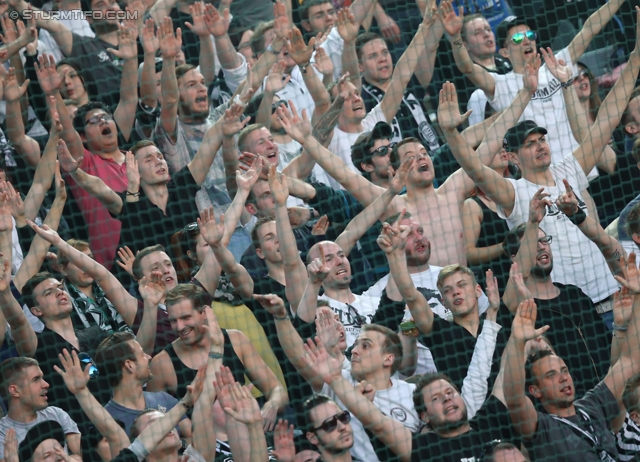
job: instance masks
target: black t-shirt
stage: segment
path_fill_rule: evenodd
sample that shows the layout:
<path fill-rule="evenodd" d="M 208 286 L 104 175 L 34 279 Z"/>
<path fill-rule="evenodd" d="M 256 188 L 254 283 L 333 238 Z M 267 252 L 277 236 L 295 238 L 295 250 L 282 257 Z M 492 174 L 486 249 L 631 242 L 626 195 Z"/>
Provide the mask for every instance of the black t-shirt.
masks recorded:
<path fill-rule="evenodd" d="M 113 110 L 118 104 L 120 97 L 120 91 L 122 72 L 122 61 L 107 51 L 107 48 L 118 48 L 96 37 L 95 38 L 85 37 L 73 34 L 73 45 L 70 57 L 74 57 L 80 67 L 90 94 L 97 95 L 98 100 L 109 106 Z"/>
<path fill-rule="evenodd" d="M 195 195 L 200 189 L 187 166 L 171 176 L 171 180 L 167 185 L 169 196 L 167 202 L 165 215 L 159 207 L 152 203 L 141 188 L 139 200 L 135 202 L 126 202 L 126 192 L 121 193 L 123 204 L 122 213 L 117 217 L 122 223 L 120 242 L 121 246 L 129 246 L 134 253 L 146 247 L 161 244 L 167 249 L 171 248 L 170 239 L 175 232 L 196 221 L 199 215 L 195 199 Z"/>
<path fill-rule="evenodd" d="M 128 448 L 124 448 L 113 460 L 112 458 L 112 462 L 139 462 L 139 458 Z"/>
<path fill-rule="evenodd" d="M 411 462 L 463 462 L 480 460 L 485 444 L 498 439 L 504 442 L 514 442 L 514 434 L 506 407 L 496 398 L 492 396 L 485 403 L 473 419 L 469 422 L 471 430 L 461 435 L 451 438 L 442 438 L 432 432 L 413 435 Z"/>

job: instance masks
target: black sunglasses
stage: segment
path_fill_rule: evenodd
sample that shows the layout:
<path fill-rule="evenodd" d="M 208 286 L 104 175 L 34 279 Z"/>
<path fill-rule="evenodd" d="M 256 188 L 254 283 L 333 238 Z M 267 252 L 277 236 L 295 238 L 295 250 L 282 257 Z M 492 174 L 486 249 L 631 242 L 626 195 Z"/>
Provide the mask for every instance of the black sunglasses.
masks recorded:
<path fill-rule="evenodd" d="M 89 378 L 95 378 L 99 376 L 99 371 L 91 357 L 86 353 L 82 352 L 78 354 L 78 358 L 82 365 L 83 371 L 89 366 Z"/>
<path fill-rule="evenodd" d="M 272 114 L 275 114 L 276 110 L 281 106 L 285 106 L 283 107 L 288 108 L 288 104 L 286 100 L 280 100 L 272 104 Z"/>
<path fill-rule="evenodd" d="M 397 144 L 396 142 L 393 142 L 388 145 L 379 147 L 370 152 L 371 157 L 372 156 L 383 156 L 387 154 L 388 152 L 392 151 Z"/>
<path fill-rule="evenodd" d="M 348 410 L 341 413 L 337 414 L 330 418 L 324 421 L 321 425 L 316 428 L 312 429 L 312 432 L 317 432 L 318 430 L 322 430 L 328 433 L 332 432 L 336 429 L 339 422 L 345 425 L 351 421 L 351 415 Z"/>

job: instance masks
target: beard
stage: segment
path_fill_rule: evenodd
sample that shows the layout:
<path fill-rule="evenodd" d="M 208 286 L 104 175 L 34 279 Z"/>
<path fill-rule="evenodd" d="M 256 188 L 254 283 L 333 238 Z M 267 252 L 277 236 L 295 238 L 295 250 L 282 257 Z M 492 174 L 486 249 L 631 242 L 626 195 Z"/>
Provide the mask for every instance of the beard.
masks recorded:
<path fill-rule="evenodd" d="M 104 20 L 100 20 L 102 21 L 97 21 L 92 24 L 92 26 L 97 36 L 98 35 L 102 35 L 118 31 L 118 25 L 117 23 Z"/>
<path fill-rule="evenodd" d="M 553 269 L 553 268 L 552 264 L 547 267 L 542 267 L 538 265 L 536 265 L 531 268 L 531 274 L 539 278 L 544 278 L 548 277 L 551 273 Z"/>

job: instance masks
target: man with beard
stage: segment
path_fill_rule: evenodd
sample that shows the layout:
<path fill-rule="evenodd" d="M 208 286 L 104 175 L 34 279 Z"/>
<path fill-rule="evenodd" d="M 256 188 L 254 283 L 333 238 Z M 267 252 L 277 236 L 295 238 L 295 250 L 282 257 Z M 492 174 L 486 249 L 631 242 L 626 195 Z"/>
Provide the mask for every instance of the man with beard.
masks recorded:
<path fill-rule="evenodd" d="M 352 416 L 346 411 L 342 411 L 338 405 L 326 395 L 315 394 L 303 403 L 306 427 L 306 438 L 315 445 L 320 453 L 322 462 L 353 462 L 350 451 L 354 444 L 353 430 L 350 421 Z"/>
<path fill-rule="evenodd" d="M 64 410 L 54 406 L 49 406 L 47 394 L 49 386 L 45 379 L 37 361 L 33 359 L 24 357 L 18 357 L 5 360 L 0 366 L 0 377 L 2 378 L 1 391 L 3 400 L 8 404 L 8 414 L 0 420 L 0 459 L 4 461 L 4 441 L 7 430 L 11 428 L 15 429 L 18 444 L 25 439 L 28 430 L 43 421 L 54 421 L 60 424 L 66 436 L 66 440 L 70 454 L 80 454 L 80 433 L 76 424 Z"/>
<path fill-rule="evenodd" d="M 151 357 L 145 353 L 140 345 L 132 334 L 123 332 L 118 332 L 103 340 L 96 353 L 96 365 L 106 373 L 113 393 L 112 399 L 105 405 L 105 409 L 117 420 L 124 423 L 126 434 L 130 434 L 131 426 L 142 411 L 153 409 L 165 413 L 176 405 L 179 400 L 164 392 L 155 392 L 143 391 L 143 387 L 151 380 L 152 374 L 149 365 Z M 185 438 L 191 437 L 191 420 L 185 417 L 179 424 L 180 437 Z"/>
<path fill-rule="evenodd" d="M 554 266 L 551 242 L 562 237 L 548 235 L 539 227 L 547 212 L 547 207 L 552 207 L 547 195 L 541 188 L 530 200 L 528 220 L 509 231 L 502 246 L 515 264 L 503 297 L 504 304 L 514 313 L 518 304 L 528 298 L 534 298 L 538 308 L 538 327 L 549 325 L 551 329 L 547 336 L 557 350 L 558 355 L 565 358 L 574 376 L 578 391 L 584 392 L 596 386 L 609 368 L 611 338 L 603 322 L 598 322 L 593 302 L 575 285 L 554 283 L 551 276 Z M 615 264 L 609 264 L 616 274 L 622 270 L 618 261 L 625 252 L 617 241 L 606 234 L 594 220 L 586 216 L 578 226 L 602 251 L 609 261 L 616 254 Z M 558 200 L 557 207 L 571 219 L 581 214 L 578 200 L 565 179 L 566 191 Z M 564 205 L 565 198 L 570 207 Z"/>
<path fill-rule="evenodd" d="M 205 310 L 207 297 L 202 289 L 192 284 L 181 284 L 169 292 L 165 302 L 170 324 L 179 337 L 155 357 L 151 363 L 152 378 L 147 387 L 148 391 L 167 391 L 175 396 L 181 396 L 185 391 L 188 383 L 196 376 L 198 369 L 206 365 L 211 340 L 208 332 L 215 329 L 223 338 L 224 353 L 217 358 L 223 360 L 223 365 L 230 368 L 237 382 L 243 383 L 246 376 L 263 394 L 266 400 L 262 408 L 263 423 L 265 431 L 272 431 L 275 426 L 277 415 L 289 403 L 285 389 L 259 355 L 245 334 L 236 330 L 221 330 L 217 324 L 208 326 Z"/>
<path fill-rule="evenodd" d="M 520 304 L 511 329 L 511 336 L 505 352 L 506 369 L 505 373 L 504 394 L 511 419 L 516 430 L 529 446 L 529 451 L 537 461 L 556 460 L 585 461 L 610 461 L 619 460 L 614 434 L 619 428 L 624 417 L 619 405 L 626 382 L 640 371 L 640 299 L 637 295 L 640 291 L 640 280 L 634 262 L 630 262 L 627 269 L 627 279 L 617 278 L 630 292 L 636 294 L 632 304 L 631 320 L 626 331 L 626 341 L 622 345 L 619 358 L 610 369 L 603 381 L 586 393 L 582 399 L 576 400 L 573 380 L 564 360 L 552 352 L 538 353 L 525 360 L 525 343 L 547 330 L 548 326 L 539 329 L 535 328 L 537 309 L 535 302 L 530 299 Z M 544 412 L 538 412 L 526 391 L 540 402 Z"/>

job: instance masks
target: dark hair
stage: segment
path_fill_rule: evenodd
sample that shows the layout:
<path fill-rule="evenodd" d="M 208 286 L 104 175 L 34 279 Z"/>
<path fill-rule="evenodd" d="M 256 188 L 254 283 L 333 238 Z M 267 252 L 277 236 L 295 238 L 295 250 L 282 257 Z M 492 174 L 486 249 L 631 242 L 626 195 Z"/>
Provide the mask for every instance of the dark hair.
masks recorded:
<path fill-rule="evenodd" d="M 128 342 L 136 338 L 131 332 L 115 332 L 101 342 L 96 351 L 95 358 L 96 366 L 105 373 L 112 388 L 116 387 L 121 383 L 123 376 L 122 370 L 127 360 L 136 361 L 133 349 Z"/>
<path fill-rule="evenodd" d="M 149 140 L 140 140 L 133 145 L 130 150 L 133 155 L 135 156 L 139 150 L 140 150 L 146 147 L 152 146 L 157 148 L 157 145 L 153 142 Z"/>
<path fill-rule="evenodd" d="M 379 40 L 386 41 L 383 37 L 375 33 L 371 32 L 366 32 L 357 36 L 355 44 L 358 60 L 361 61 L 362 59 L 362 48 L 368 43 L 374 40 Z"/>
<path fill-rule="evenodd" d="M 0 365 L 0 395 L 8 405 L 10 398 L 8 388 L 15 383 L 26 369 L 34 366 L 39 367 L 38 361 L 32 358 L 24 357 L 15 357 L 4 360 Z"/>
<path fill-rule="evenodd" d="M 636 87 L 629 96 L 627 105 L 621 117 L 621 121 L 620 123 L 622 127 L 634 121 L 629 108 L 631 101 L 640 96 L 640 87 Z M 624 130 L 627 136 L 633 136 L 628 133 Z"/>
<path fill-rule="evenodd" d="M 237 50 L 241 43 L 242 37 L 244 33 L 253 29 L 248 26 L 243 26 L 239 25 L 239 21 L 236 20 L 236 16 L 231 20 L 228 32 L 229 39 L 231 40 L 233 46 Z"/>
<path fill-rule="evenodd" d="M 263 53 L 265 50 L 265 33 L 270 30 L 274 28 L 274 19 L 269 21 L 260 23 L 255 29 L 253 34 L 249 42 L 252 52 L 257 55 Z"/>
<path fill-rule="evenodd" d="M 627 216 L 626 230 L 628 235 L 630 239 L 633 239 L 633 234 L 640 234 L 640 202 L 634 205 L 629 212 Z"/>
<path fill-rule="evenodd" d="M 312 432 L 314 427 L 312 418 L 310 414 L 312 410 L 319 406 L 327 403 L 334 402 L 330 397 L 324 394 L 314 394 L 309 398 L 304 401 L 302 406 L 304 414 L 305 430 L 307 432 Z"/>
<path fill-rule="evenodd" d="M 275 221 L 275 218 L 268 216 L 266 217 L 262 217 L 258 219 L 251 232 L 251 239 L 255 249 L 261 248 L 260 240 L 258 234 L 259 228 L 268 223 Z"/>
<path fill-rule="evenodd" d="M 526 223 L 521 223 L 521 224 L 511 229 L 506 235 L 502 245 L 504 251 L 507 255 L 509 257 L 515 256 L 518 252 L 521 245 L 521 239 L 523 238 L 526 228 Z"/>
<path fill-rule="evenodd" d="M 484 456 L 480 462 L 494 462 L 494 455 L 495 455 L 502 451 L 511 451 L 515 450 L 519 452 L 518 447 L 511 443 L 507 442 L 499 442 L 484 454 Z M 486 443 L 489 444 L 491 443 Z"/>
<path fill-rule="evenodd" d="M 139 436 L 142 431 L 138 426 L 140 418 L 145 415 L 157 412 L 161 414 L 165 413 L 157 409 L 147 408 L 140 412 L 136 417 L 132 423 L 130 429 L 130 437 L 131 441 L 135 440 Z"/>
<path fill-rule="evenodd" d="M 86 250 L 91 248 L 88 242 L 73 238 L 66 241 L 68 245 L 81 252 Z M 69 262 L 68 256 L 59 252 L 57 256 L 57 262 L 61 269 L 67 266 Z"/>
<path fill-rule="evenodd" d="M 582 67 L 586 71 L 589 80 L 590 88 L 590 94 L 588 98 L 589 106 L 589 114 L 592 119 L 595 120 L 597 116 L 602 102 L 598 90 L 598 82 L 595 77 L 586 64 L 578 61 L 577 65 Z"/>
<path fill-rule="evenodd" d="M 634 158 L 637 163 L 640 163 L 640 138 L 639 138 L 635 140 L 634 141 L 632 149 L 632 154 Z"/>
<path fill-rule="evenodd" d="M 136 280 L 141 280 L 144 276 L 144 274 L 141 265 L 141 260 L 145 257 L 155 252 L 166 252 L 164 247 L 158 243 L 157 245 L 146 247 L 136 254 L 134 261 L 132 265 L 132 271 L 133 275 Z"/>
<path fill-rule="evenodd" d="M 391 369 L 391 375 L 395 374 L 400 368 L 403 357 L 403 346 L 399 335 L 395 332 L 387 327 L 376 324 L 367 324 L 362 327 L 362 332 L 367 332 L 371 331 L 381 333 L 384 337 L 384 341 L 381 347 L 383 353 L 394 355 L 394 360 Z"/>
<path fill-rule="evenodd" d="M 450 377 L 442 373 L 428 373 L 421 376 L 420 378 L 416 383 L 416 388 L 413 394 L 413 400 L 416 411 L 419 414 L 426 411 L 426 406 L 423 399 L 422 390 L 429 385 L 439 380 L 443 380 L 449 383 L 455 390 L 459 392 L 458 388 Z"/>
<path fill-rule="evenodd" d="M 525 363 L 525 372 L 526 386 L 537 385 L 537 382 L 534 377 L 532 371 L 533 365 L 538 361 L 544 358 L 551 356 L 556 356 L 556 353 L 550 350 L 542 349 L 528 356 Z"/>
<path fill-rule="evenodd" d="M 465 15 L 463 20 L 463 24 L 460 32 L 462 41 L 466 43 L 467 43 L 467 38 L 466 25 L 470 22 L 474 20 L 479 18 L 483 18 L 484 19 L 483 15 L 479 13 L 475 13 L 470 15 Z"/>
<path fill-rule="evenodd" d="M 75 59 L 71 58 L 65 58 L 55 63 L 56 67 L 56 71 L 61 65 L 66 65 L 74 69 L 78 75 L 86 89 L 85 80 L 83 74 L 82 69 L 79 63 Z"/>
<path fill-rule="evenodd" d="M 193 309 L 200 313 L 204 312 L 204 307 L 209 305 L 210 296 L 200 287 L 194 284 L 179 284 L 168 292 L 165 299 L 165 304 L 167 308 L 177 304 L 184 300 L 190 300 Z"/>
<path fill-rule="evenodd" d="M 35 275 L 28 280 L 24 285 L 22 289 L 21 294 L 22 303 L 26 305 L 28 309 L 36 306 L 36 300 L 33 292 L 38 285 L 45 281 L 49 279 L 56 279 L 52 273 L 46 272 L 40 272 Z"/>
<path fill-rule="evenodd" d="M 309 21 L 309 11 L 312 7 L 320 5 L 327 3 L 331 4 L 333 6 L 332 2 L 329 0 L 304 0 L 300 6 L 298 10 L 299 16 L 301 21 Z"/>
<path fill-rule="evenodd" d="M 179 282 L 189 282 L 195 269 L 198 267 L 197 262 L 188 255 L 189 251 L 196 253 L 197 241 L 201 233 L 198 226 L 183 229 L 178 231 L 172 235 L 170 240 L 171 244 L 171 250 L 174 264 Z"/>
<path fill-rule="evenodd" d="M 81 135 L 85 134 L 86 116 L 89 112 L 99 109 L 103 110 L 106 114 L 113 115 L 109 109 L 106 105 L 101 102 L 95 101 L 91 101 L 79 107 L 73 120 L 73 124 L 76 131 Z"/>
<path fill-rule="evenodd" d="M 413 137 L 408 137 L 403 139 L 395 145 L 390 156 L 390 160 L 394 168 L 398 168 L 400 164 L 400 158 L 398 153 L 400 148 L 405 145 L 411 143 L 417 143 L 424 147 L 423 143 L 420 139 Z"/>

